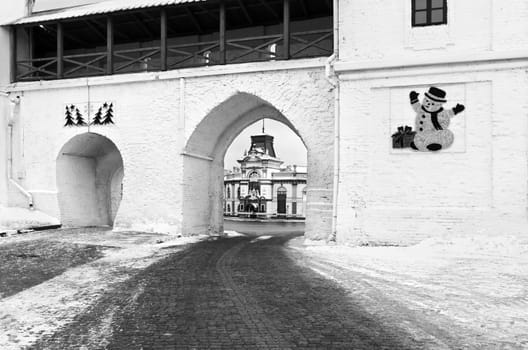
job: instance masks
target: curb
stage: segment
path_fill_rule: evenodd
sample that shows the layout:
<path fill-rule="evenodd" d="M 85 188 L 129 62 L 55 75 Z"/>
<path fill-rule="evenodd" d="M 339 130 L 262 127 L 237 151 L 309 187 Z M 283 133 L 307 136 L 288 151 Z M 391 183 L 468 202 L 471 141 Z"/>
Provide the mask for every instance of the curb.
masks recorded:
<path fill-rule="evenodd" d="M 19 234 L 23 234 L 37 231 L 41 231 L 55 229 L 61 228 L 62 226 L 61 224 L 57 224 L 55 225 L 37 226 L 25 228 L 26 229 L 11 229 L 3 231 L 0 231 L 0 237 L 8 237 L 13 236 Z"/>

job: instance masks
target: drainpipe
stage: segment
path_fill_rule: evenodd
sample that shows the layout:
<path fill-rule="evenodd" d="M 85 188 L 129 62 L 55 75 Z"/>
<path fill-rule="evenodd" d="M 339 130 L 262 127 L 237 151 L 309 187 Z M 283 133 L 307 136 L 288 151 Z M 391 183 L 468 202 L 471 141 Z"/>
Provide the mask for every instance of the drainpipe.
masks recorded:
<path fill-rule="evenodd" d="M 325 71 L 326 78 L 333 88 L 334 94 L 334 167 L 333 189 L 332 226 L 332 231 L 328 241 L 335 242 L 337 235 L 337 212 L 339 188 L 340 158 L 340 92 L 339 77 L 335 74 L 334 65 L 335 61 L 338 60 L 339 54 L 339 0 L 334 0 L 333 5 L 334 13 L 333 13 L 334 43 L 334 53 L 326 60 Z"/>
<path fill-rule="evenodd" d="M 9 94 L 4 92 L 0 92 L 0 95 L 8 98 L 11 104 L 9 113 L 7 117 L 8 131 L 7 129 L 8 137 L 8 167 L 7 171 L 8 179 L 9 184 L 13 185 L 20 192 L 28 199 L 28 205 L 29 209 L 33 210 L 34 208 L 33 195 L 26 190 L 14 179 L 13 172 L 13 145 L 14 141 L 13 132 L 13 127 L 15 116 L 15 109 L 20 103 L 20 96 L 16 96 L 15 98 L 9 98 Z"/>

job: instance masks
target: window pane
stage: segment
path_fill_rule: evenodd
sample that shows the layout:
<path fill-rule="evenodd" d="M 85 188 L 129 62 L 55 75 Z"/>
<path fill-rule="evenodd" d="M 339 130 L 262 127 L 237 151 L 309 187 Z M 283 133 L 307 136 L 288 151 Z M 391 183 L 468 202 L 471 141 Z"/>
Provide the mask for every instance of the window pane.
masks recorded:
<path fill-rule="evenodd" d="M 415 23 L 413 24 L 417 25 L 426 24 L 427 22 L 427 15 L 426 11 L 417 11 L 415 14 Z"/>
<path fill-rule="evenodd" d="M 444 0 L 432 0 L 432 8 L 443 8 L 444 6 Z"/>
<path fill-rule="evenodd" d="M 433 10 L 432 12 L 431 19 L 432 23 L 443 23 L 444 18 L 443 17 L 444 11 L 442 10 Z"/>
<path fill-rule="evenodd" d="M 414 0 L 415 2 L 415 10 L 422 10 L 426 9 L 427 5 L 427 0 Z"/>

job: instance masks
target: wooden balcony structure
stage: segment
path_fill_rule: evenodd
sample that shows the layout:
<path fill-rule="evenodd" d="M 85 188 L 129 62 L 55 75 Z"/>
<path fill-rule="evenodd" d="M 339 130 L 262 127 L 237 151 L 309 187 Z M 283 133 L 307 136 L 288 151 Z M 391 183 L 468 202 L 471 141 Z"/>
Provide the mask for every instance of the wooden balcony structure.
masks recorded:
<path fill-rule="evenodd" d="M 158 7 L 153 7 L 22 24 L 11 25 L 12 41 L 11 78 L 13 82 L 72 78 L 152 71 L 159 71 L 204 66 L 327 56 L 333 53 L 333 17 L 332 0 L 213 0 Z"/>

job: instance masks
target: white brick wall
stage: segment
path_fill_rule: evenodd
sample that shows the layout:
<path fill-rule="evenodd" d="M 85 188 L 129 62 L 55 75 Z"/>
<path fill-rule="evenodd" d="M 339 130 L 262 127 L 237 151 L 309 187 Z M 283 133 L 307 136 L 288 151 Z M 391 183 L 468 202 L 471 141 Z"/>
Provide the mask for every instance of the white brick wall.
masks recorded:
<path fill-rule="evenodd" d="M 451 75 L 446 68 L 446 74 L 407 75 L 399 71 L 400 76 L 389 79 L 369 79 L 355 80 L 355 74 L 342 74 L 341 95 L 341 163 L 338 214 L 338 240 L 342 242 L 413 243 L 432 236 L 448 233 L 465 233 L 470 229 L 487 233 L 506 233 L 526 230 L 528 162 L 527 153 L 527 98 L 528 88 L 525 69 L 515 69 Z M 422 94 L 431 85 L 445 89 L 447 93 L 446 109 L 459 102 L 466 106 L 466 111 L 454 118 L 463 126 L 453 131 L 462 144 L 436 153 L 419 153 L 408 150 L 392 150 L 391 136 L 398 124 L 414 125 L 415 114 L 408 101 L 408 92 L 415 90 Z M 460 94 L 450 95 L 450 91 L 465 91 L 463 101 Z M 400 106 L 402 102 L 407 105 L 407 111 Z M 399 122 L 391 123 L 391 118 L 396 118 Z"/>
<path fill-rule="evenodd" d="M 309 155 L 311 197 L 313 204 L 308 232 L 309 237 L 327 237 L 330 231 L 332 175 L 332 159 L 327 156 L 333 152 L 333 99 L 322 68 L 287 70 L 281 69 L 283 62 L 269 62 L 280 69 L 270 72 L 217 75 L 185 79 L 185 85 L 177 78 L 168 77 L 175 72 L 164 73 L 166 78 L 158 79 L 152 74 L 129 76 L 141 79 L 136 82 L 118 83 L 123 76 L 43 83 L 20 84 L 16 89 L 23 94 L 20 111 L 24 137 L 23 148 L 24 158 L 18 160 L 17 168 L 24 168 L 26 176 L 20 181 L 28 190 L 39 194 L 35 204 L 37 208 L 52 215 L 60 216 L 57 195 L 56 161 L 60 148 L 74 136 L 88 131 L 88 127 L 64 128 L 64 105 L 85 103 L 90 95 L 90 101 L 113 101 L 115 105 L 115 125 L 90 127 L 90 131 L 103 135 L 114 142 L 122 155 L 124 164 L 123 197 L 115 222 L 117 227 L 127 229 L 141 229 L 192 234 L 218 231 L 222 229 L 222 198 L 223 158 L 227 148 L 240 131 L 255 121 L 264 117 L 278 119 L 290 125 L 306 142 Z M 184 151 L 212 161 L 180 155 Z"/>
<path fill-rule="evenodd" d="M 528 42 L 528 2 L 522 1 L 483 0 L 476 3 L 470 0 L 448 0 L 448 25 L 411 28 L 411 1 L 340 1 L 340 61 L 336 66 L 341 83 L 340 92 L 340 176 L 338 202 L 337 238 L 339 242 L 358 243 L 414 243 L 431 236 L 477 232 L 484 234 L 527 232 L 528 181 L 527 131 L 528 80 L 526 74 Z M 466 104 L 466 111 L 455 117 L 450 128 L 455 133 L 455 142 L 451 148 L 434 154 L 391 149 L 391 135 L 400 124 L 414 126 L 414 113 L 409 105 L 408 93 L 414 89 L 423 95 L 430 85 L 447 90 L 447 109 L 458 103 Z M 517 57 L 516 62 L 507 57 Z"/>
<path fill-rule="evenodd" d="M 528 59 L 522 53 L 528 46 L 528 2 L 521 0 L 504 1 L 500 0 L 449 0 L 448 26 L 410 28 L 410 1 L 377 0 L 340 1 L 340 61 L 335 65 L 340 79 L 340 176 L 337 212 L 337 238 L 339 242 L 352 243 L 378 242 L 409 244 L 430 236 L 476 232 L 487 234 L 502 232 L 527 232 L 528 185 L 527 126 L 528 102 Z M 73 136 L 88 129 L 63 128 L 63 103 L 112 100 L 116 102 L 116 125 L 91 129 L 113 140 L 121 152 L 124 163 L 124 195 L 116 220 L 117 227 L 193 234 L 222 230 L 222 158 L 229 144 L 244 127 L 265 116 L 288 123 L 300 136 L 308 148 L 307 237 L 313 239 L 327 238 L 330 232 L 332 213 L 334 118 L 333 93 L 325 79 L 321 60 L 302 60 L 294 62 L 273 62 L 216 68 L 210 67 L 185 71 L 45 83 L 20 84 L 15 89 L 24 93 L 21 109 L 24 143 L 15 162 L 24 186 L 34 192 L 37 207 L 53 215 L 59 216 L 55 168 L 58 150 Z M 407 95 L 411 89 L 423 93 L 432 85 L 444 88 L 448 94 L 447 108 L 462 102 L 467 108 L 451 125 L 457 141 L 452 148 L 435 154 L 391 150 L 391 135 L 400 123 L 413 125 L 414 113 L 408 104 Z M 196 156 L 180 156 L 183 151 Z"/>
<path fill-rule="evenodd" d="M 388 0 L 356 0 L 354 1 L 340 1 L 340 14 L 339 18 L 340 28 L 340 58 L 345 61 L 392 60 L 404 58 L 415 59 L 429 59 L 433 57 L 439 58 L 461 54 L 477 55 L 488 51 L 512 51 L 526 49 L 528 42 L 528 37 L 524 34 L 528 33 L 528 2 L 521 0 L 506 1 L 500 0 L 448 0 L 448 25 L 411 28 L 411 0 L 398 1 Z"/>

